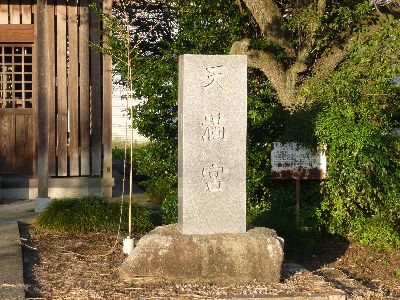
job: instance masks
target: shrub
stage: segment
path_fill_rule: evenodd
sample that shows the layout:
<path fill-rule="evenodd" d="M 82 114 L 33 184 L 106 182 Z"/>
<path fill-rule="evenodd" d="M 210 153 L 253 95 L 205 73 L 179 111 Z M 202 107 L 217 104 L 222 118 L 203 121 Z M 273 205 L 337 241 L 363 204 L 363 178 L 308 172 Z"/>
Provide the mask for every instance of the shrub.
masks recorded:
<path fill-rule="evenodd" d="M 162 220 L 163 224 L 170 224 L 177 223 L 178 221 L 178 196 L 176 191 L 174 191 L 167 195 L 167 196 L 163 202 L 161 207 L 162 213 Z"/>
<path fill-rule="evenodd" d="M 113 140 L 112 155 L 113 159 L 122 160 L 124 160 L 125 154 L 125 149 L 124 141 L 120 140 Z M 127 143 L 127 157 L 129 154 L 129 147 Z"/>
<path fill-rule="evenodd" d="M 89 197 L 76 198 L 54 199 L 51 203 L 37 218 L 37 223 L 38 227 L 51 232 L 80 233 L 103 231 L 117 231 L 120 218 L 120 203 L 110 201 L 100 197 L 88 196 Z M 138 204 L 134 203 L 133 208 L 133 231 L 142 234 L 147 232 L 154 228 L 154 223 L 150 212 Z M 123 209 L 121 229 L 126 231 L 128 227 L 128 206 L 125 202 Z"/>
<path fill-rule="evenodd" d="M 376 216 L 368 217 L 360 216 L 352 220 L 349 231 L 349 235 L 353 238 L 358 240 L 363 244 L 371 245 L 377 250 L 389 249 L 400 246 L 400 237 L 398 232 L 388 220 L 384 216 L 374 215 Z"/>
<path fill-rule="evenodd" d="M 398 41 L 400 37 L 400 26 L 398 21 L 389 21 L 382 25 L 382 29 L 375 32 L 364 32 L 360 34 L 360 40 L 355 43 L 348 59 L 334 72 L 315 79 L 311 89 L 315 100 L 321 105 L 315 120 L 315 134 L 319 143 L 328 145 L 328 180 L 322 184 L 323 199 L 319 211 L 319 221 L 332 233 L 349 235 L 364 243 L 385 247 L 400 246 L 400 171 L 399 135 L 393 134 L 393 128 L 399 127 L 400 115 L 400 88 L 394 81 L 400 73 L 400 62 L 398 54 Z"/>
<path fill-rule="evenodd" d="M 153 141 L 138 150 L 135 164 L 138 182 L 139 187 L 145 189 L 156 202 L 162 202 L 168 194 L 177 189 L 177 147 L 174 142 L 157 142 Z"/>

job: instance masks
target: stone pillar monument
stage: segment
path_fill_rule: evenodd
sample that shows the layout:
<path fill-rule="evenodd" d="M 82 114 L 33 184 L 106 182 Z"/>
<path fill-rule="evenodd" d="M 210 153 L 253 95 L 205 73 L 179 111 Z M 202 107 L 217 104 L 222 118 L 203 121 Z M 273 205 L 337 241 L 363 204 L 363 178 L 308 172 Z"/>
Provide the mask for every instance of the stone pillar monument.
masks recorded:
<path fill-rule="evenodd" d="M 179 172 L 179 187 L 178 191 L 179 207 L 178 225 L 180 233 L 187 234 L 240 233 L 246 232 L 246 145 L 247 111 L 247 57 L 231 55 L 182 55 L 179 61 L 179 99 L 178 103 L 179 147 Z"/>
<path fill-rule="evenodd" d="M 158 227 L 142 237 L 137 246 L 120 268 L 120 277 L 125 280 L 144 283 L 161 281 L 214 283 L 223 284 L 260 282 L 261 283 L 279 282 L 283 258 L 283 243 L 274 230 L 266 228 L 256 228 L 246 231 L 246 171 L 247 69 L 246 56 L 224 56 L 182 55 L 179 61 L 179 158 L 178 169 L 179 177 L 178 224 Z"/>

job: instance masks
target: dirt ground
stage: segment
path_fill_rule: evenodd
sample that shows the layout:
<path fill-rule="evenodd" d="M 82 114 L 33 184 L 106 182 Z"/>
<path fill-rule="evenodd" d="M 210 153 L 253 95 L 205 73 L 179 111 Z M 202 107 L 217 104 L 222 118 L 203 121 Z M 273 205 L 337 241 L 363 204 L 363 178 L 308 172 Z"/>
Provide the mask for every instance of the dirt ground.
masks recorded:
<path fill-rule="evenodd" d="M 320 246 L 318 253 L 300 261 L 301 265 L 291 262 L 285 262 L 281 283 L 266 285 L 257 284 L 222 286 L 203 284 L 179 284 L 135 285 L 123 282 L 118 279 L 118 268 L 125 258 L 120 239 L 114 248 L 116 240 L 115 233 L 94 233 L 77 236 L 67 235 L 54 235 L 40 232 L 32 225 L 28 226 L 22 224 L 21 229 L 24 264 L 24 273 L 27 299 L 209 299 L 264 295 L 298 295 L 345 294 L 348 299 L 400 299 L 400 251 L 376 253 L 367 247 L 353 243 L 340 245 L 340 241 L 332 240 Z"/>

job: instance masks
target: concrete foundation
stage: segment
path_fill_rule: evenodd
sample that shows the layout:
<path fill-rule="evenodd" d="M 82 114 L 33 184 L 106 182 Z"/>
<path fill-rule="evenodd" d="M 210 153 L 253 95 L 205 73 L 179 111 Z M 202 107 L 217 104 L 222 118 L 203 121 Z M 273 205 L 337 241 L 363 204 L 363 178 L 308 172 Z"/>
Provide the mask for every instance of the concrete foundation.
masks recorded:
<path fill-rule="evenodd" d="M 91 195 L 108 197 L 112 197 L 112 188 L 114 185 L 114 178 L 101 178 L 79 177 L 67 177 L 63 178 L 49 178 L 49 187 L 48 196 L 51 198 L 76 197 Z M 33 199 L 37 198 L 38 194 L 37 189 L 37 178 L 15 177 L 0 177 L 0 200 Z"/>

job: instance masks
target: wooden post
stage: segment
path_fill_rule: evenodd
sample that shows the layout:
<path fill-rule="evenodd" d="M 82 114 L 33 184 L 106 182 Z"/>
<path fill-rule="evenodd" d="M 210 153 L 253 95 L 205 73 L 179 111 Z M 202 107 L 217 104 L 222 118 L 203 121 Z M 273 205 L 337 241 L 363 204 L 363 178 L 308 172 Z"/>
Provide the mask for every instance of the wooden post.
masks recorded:
<path fill-rule="evenodd" d="M 300 224 L 299 223 L 299 218 L 300 202 L 300 198 L 301 188 L 300 184 L 301 180 L 300 177 L 297 177 L 296 180 L 296 212 L 295 210 L 296 225 Z"/>
<path fill-rule="evenodd" d="M 68 41 L 69 59 L 68 82 L 68 97 L 70 125 L 69 128 L 69 142 L 70 140 L 69 150 L 70 176 L 79 176 L 79 110 L 78 112 L 79 107 L 78 70 L 79 61 L 78 54 L 78 35 L 77 16 L 78 10 L 76 1 L 68 1 L 67 5 L 68 21 Z"/>
<path fill-rule="evenodd" d="M 91 124 L 92 128 L 91 133 L 91 162 L 92 176 L 102 176 L 101 167 L 102 163 L 101 159 L 102 127 L 102 104 L 101 76 L 101 56 L 95 49 L 91 48 L 90 51 L 90 73 L 91 95 Z M 90 41 L 95 44 L 100 44 L 100 37 L 99 33 L 100 25 L 100 20 L 96 11 L 90 9 Z M 92 3 L 99 3 L 99 1 L 92 1 Z"/>
<path fill-rule="evenodd" d="M 67 155 L 68 150 L 67 145 L 68 117 L 67 104 L 67 44 L 67 23 L 66 0 L 57 1 L 56 11 L 57 15 L 57 31 L 56 36 L 57 50 L 57 59 L 56 63 L 57 69 L 57 140 L 58 176 L 68 176 L 67 172 L 68 168 L 67 163 L 68 160 Z"/>
<path fill-rule="evenodd" d="M 48 110 L 48 138 L 49 136 L 48 145 L 48 152 L 49 176 L 56 176 L 56 120 L 55 86 L 55 37 L 54 30 L 55 24 L 54 20 L 55 12 L 55 0 L 48 0 L 47 5 L 47 25 L 49 29 L 47 33 L 47 37 L 49 56 L 49 66 L 47 70 L 50 89 L 49 91 Z"/>
<path fill-rule="evenodd" d="M 80 0 L 80 7 L 79 46 L 80 80 L 80 141 L 81 171 L 81 176 L 85 176 L 90 175 L 90 92 L 89 83 L 90 79 L 89 68 L 89 22 L 90 24 L 89 4 L 89 0 Z"/>
<path fill-rule="evenodd" d="M 48 118 L 47 120 L 48 99 L 50 88 L 48 74 L 48 61 L 49 57 L 47 35 L 48 37 L 47 16 L 47 0 L 37 0 L 37 9 L 36 54 L 35 53 L 37 74 L 36 81 L 36 91 L 37 95 L 36 99 L 37 111 L 37 147 L 38 162 L 37 166 L 38 192 L 38 198 L 48 198 Z"/>
<path fill-rule="evenodd" d="M 103 57 L 103 148 L 104 152 L 103 163 L 103 178 L 111 178 L 112 176 L 112 114 L 112 61 L 111 56 L 105 54 Z M 105 13 L 111 12 L 111 7 L 112 3 L 111 0 L 105 0 L 103 3 L 103 8 Z M 104 30 L 108 30 L 105 27 Z"/>

